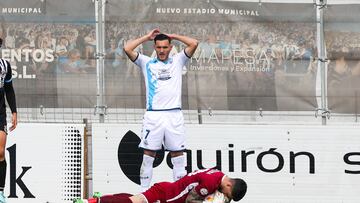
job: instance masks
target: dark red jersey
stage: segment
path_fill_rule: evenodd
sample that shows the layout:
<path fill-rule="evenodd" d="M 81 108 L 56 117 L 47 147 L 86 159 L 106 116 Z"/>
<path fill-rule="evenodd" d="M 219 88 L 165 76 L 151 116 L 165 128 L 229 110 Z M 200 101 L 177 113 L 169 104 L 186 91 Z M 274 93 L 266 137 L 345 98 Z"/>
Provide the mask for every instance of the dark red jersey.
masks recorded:
<path fill-rule="evenodd" d="M 177 181 L 172 183 L 168 182 L 162 182 L 155 184 L 150 189 L 143 193 L 149 203 L 153 203 L 159 201 L 162 203 L 184 203 L 190 191 L 195 188 L 197 194 L 205 198 L 206 196 L 215 192 L 220 187 L 222 179 L 225 175 L 220 171 L 216 169 L 205 169 L 203 170 L 199 170 L 188 174 L 182 178 Z"/>

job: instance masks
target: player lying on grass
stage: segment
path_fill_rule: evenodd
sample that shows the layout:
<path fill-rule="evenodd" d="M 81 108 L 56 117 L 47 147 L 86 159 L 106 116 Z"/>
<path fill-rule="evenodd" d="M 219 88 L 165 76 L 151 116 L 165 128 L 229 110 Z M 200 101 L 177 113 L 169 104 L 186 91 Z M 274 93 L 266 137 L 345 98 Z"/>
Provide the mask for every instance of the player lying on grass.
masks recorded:
<path fill-rule="evenodd" d="M 155 184 L 148 190 L 140 194 L 134 195 L 124 193 L 102 196 L 98 198 L 84 199 L 78 199 L 74 200 L 74 203 L 156 203 L 202 203 L 208 195 L 215 193 L 216 191 L 220 191 L 224 196 L 224 202 L 230 202 L 231 200 L 238 201 L 243 198 L 247 190 L 247 185 L 244 180 L 237 178 L 230 178 L 220 171 L 216 169 L 203 169 L 188 174 L 182 178 L 174 182 L 161 182 Z"/>

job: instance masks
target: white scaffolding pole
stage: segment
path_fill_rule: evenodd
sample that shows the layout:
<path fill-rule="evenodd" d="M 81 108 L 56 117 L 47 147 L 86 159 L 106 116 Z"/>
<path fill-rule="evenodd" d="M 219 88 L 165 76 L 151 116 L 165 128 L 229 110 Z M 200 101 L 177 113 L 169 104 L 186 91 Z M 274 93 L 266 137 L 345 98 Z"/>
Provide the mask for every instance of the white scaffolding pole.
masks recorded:
<path fill-rule="evenodd" d="M 105 83 L 104 68 L 105 46 L 104 48 L 105 42 L 105 38 L 104 40 L 105 32 L 104 20 L 105 18 L 105 6 L 106 0 L 95 0 L 95 5 L 96 27 L 96 55 L 95 55 L 97 63 L 96 62 L 97 84 L 97 103 L 95 107 L 95 113 L 99 115 L 99 122 L 104 124 L 106 110 L 105 99 Z"/>
<path fill-rule="evenodd" d="M 329 118 L 330 114 L 327 103 L 327 62 L 325 42 L 324 35 L 324 9 L 326 5 L 326 0 L 316 0 L 316 12 L 317 32 L 317 36 L 318 58 L 318 69 L 317 86 L 317 90 L 321 89 L 320 90 L 321 98 L 320 102 L 318 102 L 318 106 L 317 113 L 320 111 L 321 116 L 322 120 L 322 125 L 326 125 L 327 123 L 327 119 Z M 320 91 L 317 91 L 317 97 L 319 92 Z"/>

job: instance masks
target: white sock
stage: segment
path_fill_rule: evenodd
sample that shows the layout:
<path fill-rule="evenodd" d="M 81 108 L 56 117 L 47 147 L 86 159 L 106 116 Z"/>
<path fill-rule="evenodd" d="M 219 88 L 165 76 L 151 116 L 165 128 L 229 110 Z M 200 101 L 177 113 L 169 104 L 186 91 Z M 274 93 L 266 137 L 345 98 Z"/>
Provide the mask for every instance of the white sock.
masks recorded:
<path fill-rule="evenodd" d="M 173 157 L 172 156 L 171 161 L 173 165 L 173 177 L 174 181 L 176 181 L 185 176 L 187 173 L 185 169 L 185 155 L 180 155 L 182 156 Z"/>
<path fill-rule="evenodd" d="M 146 191 L 150 186 L 151 181 L 153 172 L 153 163 L 155 158 L 145 154 L 143 155 L 143 159 L 140 171 L 140 178 L 141 188 L 142 192 Z"/>

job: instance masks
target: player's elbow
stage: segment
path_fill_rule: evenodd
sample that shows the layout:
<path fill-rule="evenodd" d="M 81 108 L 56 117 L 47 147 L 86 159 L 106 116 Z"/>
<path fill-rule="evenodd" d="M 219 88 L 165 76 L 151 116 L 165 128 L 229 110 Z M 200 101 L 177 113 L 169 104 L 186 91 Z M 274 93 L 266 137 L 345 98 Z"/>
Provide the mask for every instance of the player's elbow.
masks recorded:
<path fill-rule="evenodd" d="M 194 39 L 195 40 L 193 40 L 188 44 L 188 48 L 185 50 L 188 57 L 192 57 L 192 56 L 196 50 L 198 45 L 198 41 Z"/>
<path fill-rule="evenodd" d="M 199 41 L 195 39 L 194 39 L 192 43 L 191 42 L 191 46 L 195 48 L 196 49 L 198 47 Z"/>
<path fill-rule="evenodd" d="M 126 54 L 128 54 L 133 50 L 128 46 L 124 45 L 123 50 Z"/>

